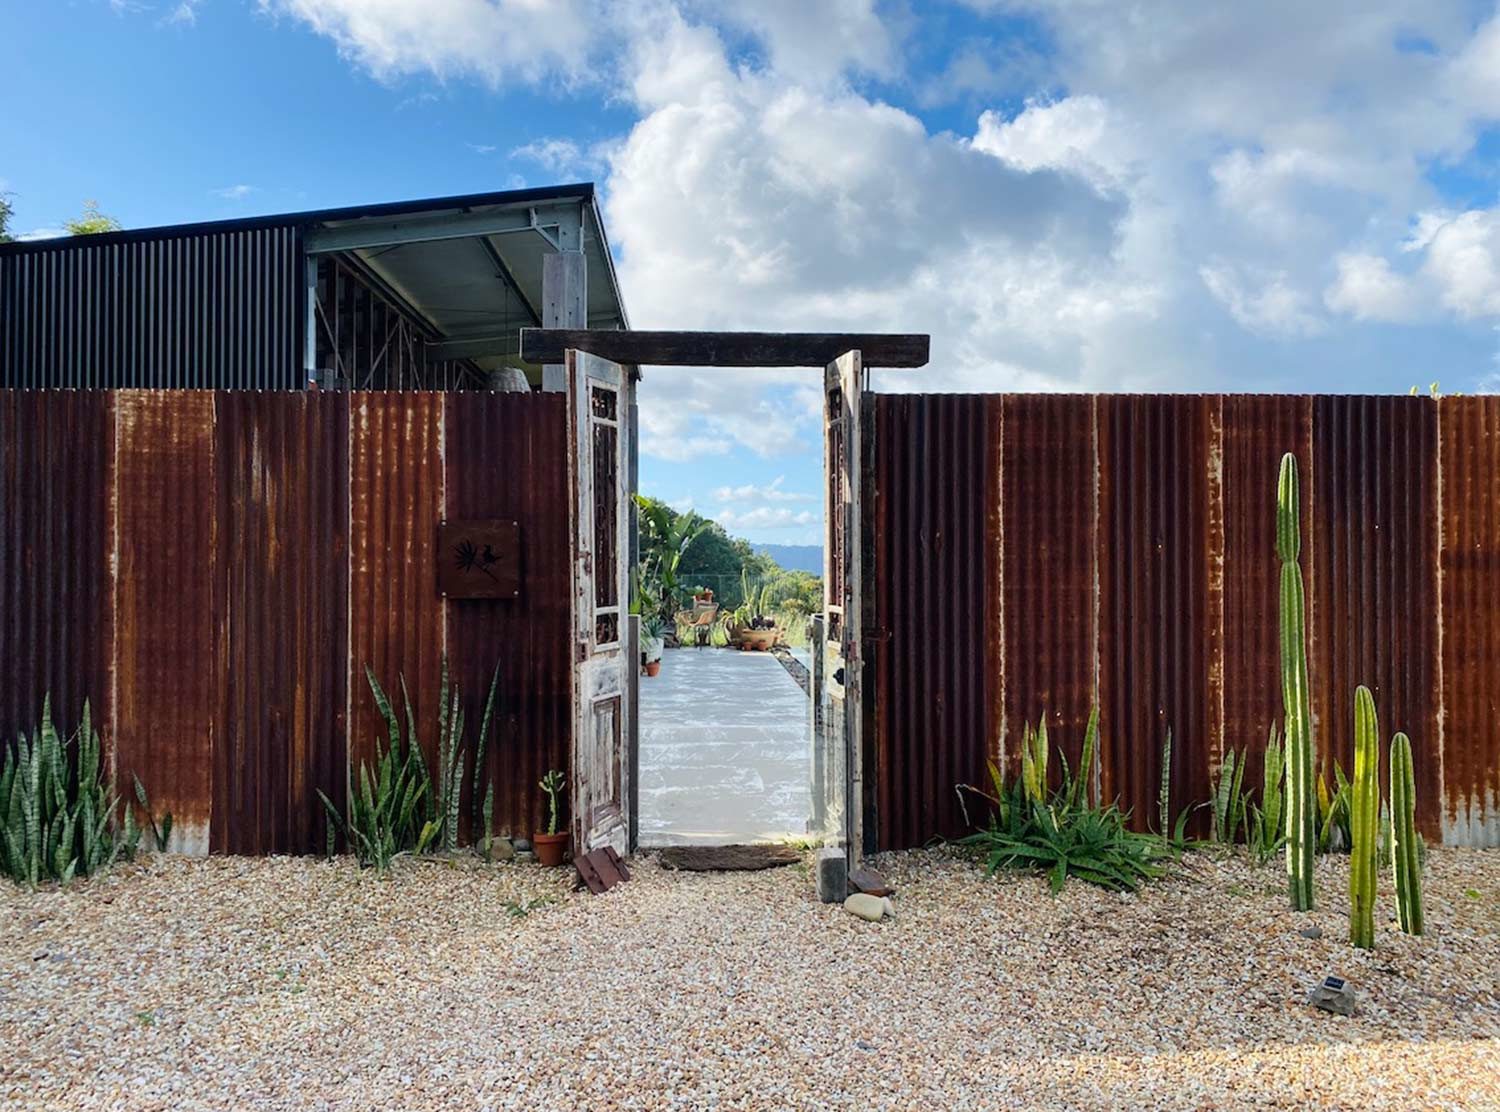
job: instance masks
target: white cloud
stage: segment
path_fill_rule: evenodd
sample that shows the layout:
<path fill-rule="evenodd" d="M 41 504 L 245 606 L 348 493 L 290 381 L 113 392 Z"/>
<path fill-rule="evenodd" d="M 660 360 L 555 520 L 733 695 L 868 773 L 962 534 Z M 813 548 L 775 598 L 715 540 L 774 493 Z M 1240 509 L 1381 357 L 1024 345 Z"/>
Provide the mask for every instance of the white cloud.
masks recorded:
<path fill-rule="evenodd" d="M 1137 175 L 1135 143 L 1130 139 L 1128 122 L 1113 118 L 1108 104 L 1099 97 L 1084 95 L 1065 98 L 1055 102 L 1030 101 L 1020 115 L 1008 120 L 995 110 L 981 113 L 973 146 L 1025 171 L 1051 169 L 1072 172 L 1105 189 L 1120 187 Z"/>
<path fill-rule="evenodd" d="M 540 81 L 556 78 L 571 83 L 587 78 L 589 60 L 609 26 L 603 0 L 421 0 L 258 0 L 262 12 L 293 19 L 332 40 L 344 56 L 383 79 L 430 72 L 441 78 L 476 78 L 495 86 L 511 80 Z"/>
<path fill-rule="evenodd" d="M 477 144 L 472 142 L 464 144 L 467 148 L 476 154 L 481 155 L 488 155 L 494 153 L 498 148 L 492 144 Z"/>
<path fill-rule="evenodd" d="M 730 508 L 721 509 L 713 518 L 728 531 L 761 530 L 805 527 L 820 520 L 820 516 L 809 510 L 795 511 L 785 507 L 760 507 L 740 512 Z"/>
<path fill-rule="evenodd" d="M 1291 284 L 1285 272 L 1257 272 L 1220 259 L 1200 266 L 1200 275 L 1206 287 L 1242 327 L 1250 331 L 1273 337 L 1293 337 L 1314 335 L 1323 330 L 1324 324 L 1311 306 L 1307 295 Z"/>
<path fill-rule="evenodd" d="M 512 152 L 557 175 L 601 168 L 609 228 L 635 323 L 641 327 L 920 330 L 934 335 L 931 369 L 876 378 L 885 388 L 1211 388 L 1254 378 L 1256 386 L 1403 383 L 1412 376 L 1401 367 L 1341 366 L 1307 338 L 1376 321 L 1483 331 L 1500 311 L 1495 210 L 1465 205 L 1450 213 L 1434 171 L 1468 164 L 1479 132 L 1500 120 L 1500 19 L 1464 0 L 1337 0 L 1228 5 L 1176 0 L 1141 6 L 1105 0 L 967 0 L 977 10 L 1036 22 L 1037 34 L 1015 37 L 1004 18 L 953 49 L 935 72 L 910 74 L 905 57 L 925 9 L 853 0 L 659 0 L 623 6 L 596 0 L 259 0 L 261 7 L 325 34 L 353 61 L 385 80 L 408 74 L 587 88 L 636 113 L 626 135 L 586 150 L 570 135 L 553 135 Z M 691 372 L 651 372 L 643 389 L 643 450 L 671 459 L 744 447 L 765 457 L 818 437 L 816 374 Z M 870 89 L 905 90 L 917 105 L 998 95 L 1027 97 L 1016 110 L 979 102 L 969 134 L 940 133 Z"/>
<path fill-rule="evenodd" d="M 751 483 L 735 486 L 719 486 L 714 493 L 714 498 L 720 502 L 811 502 L 817 496 L 807 493 L 788 491 L 784 489 L 786 475 L 779 475 L 764 486 Z"/>
<path fill-rule="evenodd" d="M 257 187 L 249 184 L 236 184 L 229 186 L 212 190 L 212 194 L 222 199 L 232 201 L 238 201 L 246 199 L 252 194 L 258 191 Z"/>
<path fill-rule="evenodd" d="M 1336 280 L 1325 292 L 1324 301 L 1330 310 L 1347 314 L 1358 320 L 1401 322 L 1413 319 L 1419 307 L 1419 297 L 1410 278 L 1394 271 L 1386 258 L 1378 255 L 1351 252 L 1339 256 L 1336 261 L 1338 273 Z"/>
<path fill-rule="evenodd" d="M 574 174 L 587 167 L 590 163 L 578 146 L 570 140 L 558 138 L 541 138 L 515 148 L 511 152 L 511 157 L 524 159 L 535 163 L 553 175 L 562 176 Z"/>
<path fill-rule="evenodd" d="M 1416 268 L 1408 273 L 1397 271 L 1385 255 L 1353 252 L 1338 258 L 1338 277 L 1324 296 L 1329 308 L 1362 320 L 1397 322 L 1432 321 L 1449 314 L 1462 320 L 1500 320 L 1500 207 L 1457 212 L 1437 210 L 1420 213 L 1396 253 L 1405 263 L 1416 259 Z"/>
<path fill-rule="evenodd" d="M 180 0 L 166 17 L 166 22 L 173 24 L 186 25 L 190 26 L 196 23 L 197 17 L 197 10 L 202 0 Z"/>
<path fill-rule="evenodd" d="M 1437 287 L 1443 305 L 1463 318 L 1500 318 L 1500 209 L 1465 211 L 1434 230 L 1427 246 L 1423 272 Z"/>

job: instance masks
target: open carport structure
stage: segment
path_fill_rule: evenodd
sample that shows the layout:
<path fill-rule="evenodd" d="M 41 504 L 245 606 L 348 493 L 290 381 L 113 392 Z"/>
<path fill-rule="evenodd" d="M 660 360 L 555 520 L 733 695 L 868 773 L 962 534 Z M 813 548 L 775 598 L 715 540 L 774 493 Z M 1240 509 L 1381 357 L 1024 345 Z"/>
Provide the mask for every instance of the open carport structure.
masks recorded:
<path fill-rule="evenodd" d="M 545 368 L 520 363 L 516 340 L 520 327 L 623 328 L 629 326 L 592 184 L 578 184 L 351 207 L 0 245 L 0 386 L 253 389 L 485 387 L 493 373 L 516 367 L 535 385 L 545 377 Z M 561 389 L 560 366 L 549 385 Z"/>

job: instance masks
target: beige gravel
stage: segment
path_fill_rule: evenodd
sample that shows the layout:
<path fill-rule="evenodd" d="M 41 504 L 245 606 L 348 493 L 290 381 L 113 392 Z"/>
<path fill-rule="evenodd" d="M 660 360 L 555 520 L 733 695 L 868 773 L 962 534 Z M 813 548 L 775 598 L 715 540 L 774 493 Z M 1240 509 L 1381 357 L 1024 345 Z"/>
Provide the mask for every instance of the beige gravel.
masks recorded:
<path fill-rule="evenodd" d="M 1383 921 L 1375 952 L 1355 952 L 1344 943 L 1344 861 L 1319 861 L 1321 910 L 1304 917 L 1283 910 L 1281 871 L 1197 854 L 1180 876 L 1132 898 L 1072 885 L 1056 900 L 1034 879 L 987 881 L 972 863 L 940 850 L 887 856 L 876 862 L 898 886 L 898 920 L 872 925 L 814 901 L 805 868 L 727 875 L 671 874 L 644 860 L 631 883 L 601 898 L 566 892 L 563 875 L 534 867 L 403 861 L 389 879 L 308 859 L 154 859 L 64 891 L 28 893 L 0 884 L 0 1103 L 13 1108 L 977 1108 L 1500 1107 L 1500 852 L 1437 850 L 1428 861 L 1428 938 L 1410 940 Z M 1317 1013 L 1302 1003 L 1307 988 L 1327 971 L 1345 974 L 1362 990 L 1363 1012 L 1353 1020 Z M 523 918 L 508 913 L 519 902 L 551 898 Z M 1307 924 L 1324 930 L 1315 942 L 1297 934 Z"/>

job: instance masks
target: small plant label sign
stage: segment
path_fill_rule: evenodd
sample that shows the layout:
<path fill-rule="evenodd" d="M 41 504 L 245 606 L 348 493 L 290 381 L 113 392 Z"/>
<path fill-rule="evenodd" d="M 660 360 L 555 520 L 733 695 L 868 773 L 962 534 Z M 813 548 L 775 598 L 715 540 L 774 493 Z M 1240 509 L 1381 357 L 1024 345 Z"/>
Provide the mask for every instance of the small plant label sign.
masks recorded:
<path fill-rule="evenodd" d="M 438 528 L 437 584 L 442 597 L 457 599 L 515 599 L 521 595 L 520 525 L 516 521 L 497 519 L 440 521 Z"/>

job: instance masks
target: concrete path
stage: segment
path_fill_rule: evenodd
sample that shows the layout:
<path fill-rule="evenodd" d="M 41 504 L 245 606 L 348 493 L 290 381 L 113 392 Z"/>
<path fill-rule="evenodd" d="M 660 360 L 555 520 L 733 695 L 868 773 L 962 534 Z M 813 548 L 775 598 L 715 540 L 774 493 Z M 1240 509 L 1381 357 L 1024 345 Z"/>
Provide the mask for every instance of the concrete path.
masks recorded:
<path fill-rule="evenodd" d="M 643 845 L 743 842 L 804 835 L 809 812 L 809 707 L 807 698 L 781 664 L 769 653 L 690 648 L 666 651 L 660 676 L 641 679 L 640 840 Z"/>

